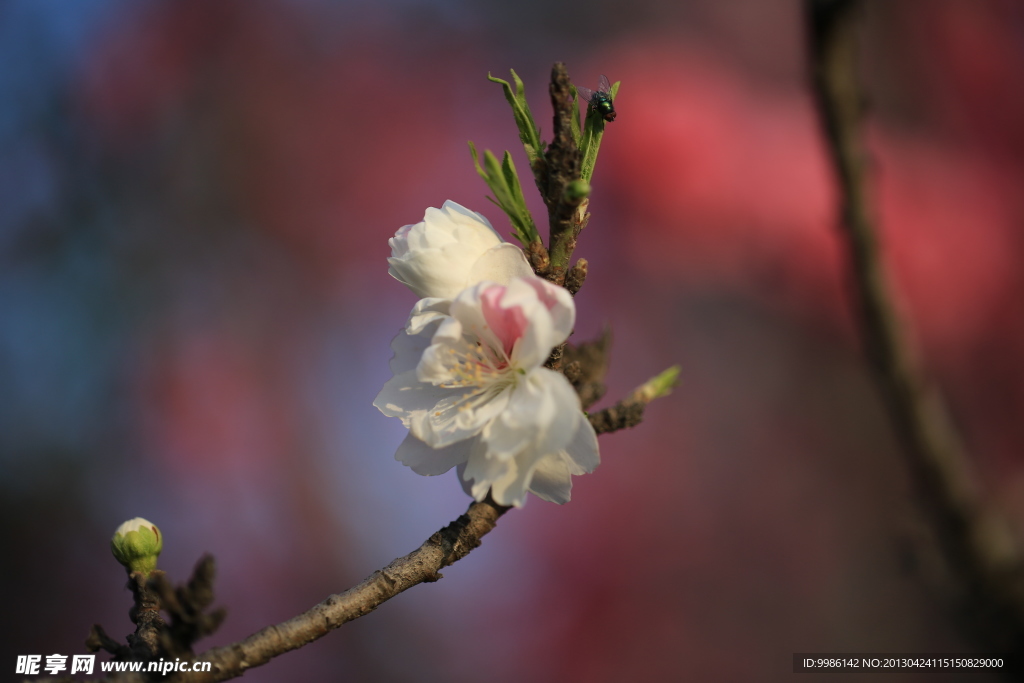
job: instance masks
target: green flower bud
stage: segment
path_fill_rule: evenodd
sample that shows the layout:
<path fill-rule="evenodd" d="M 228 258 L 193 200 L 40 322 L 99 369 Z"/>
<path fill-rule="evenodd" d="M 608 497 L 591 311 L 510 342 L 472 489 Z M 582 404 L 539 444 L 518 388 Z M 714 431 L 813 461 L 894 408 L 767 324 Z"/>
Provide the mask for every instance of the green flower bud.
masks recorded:
<path fill-rule="evenodd" d="M 116 560 L 127 568 L 130 573 L 138 572 L 147 575 L 156 568 L 157 559 L 162 549 L 162 536 L 159 530 L 155 525 L 143 518 L 137 517 L 122 524 L 116 531 L 111 541 L 111 550 Z"/>
<path fill-rule="evenodd" d="M 591 191 L 591 186 L 586 180 L 578 179 L 567 184 L 564 193 L 564 197 L 567 202 L 573 205 L 578 204 L 588 197 Z"/>

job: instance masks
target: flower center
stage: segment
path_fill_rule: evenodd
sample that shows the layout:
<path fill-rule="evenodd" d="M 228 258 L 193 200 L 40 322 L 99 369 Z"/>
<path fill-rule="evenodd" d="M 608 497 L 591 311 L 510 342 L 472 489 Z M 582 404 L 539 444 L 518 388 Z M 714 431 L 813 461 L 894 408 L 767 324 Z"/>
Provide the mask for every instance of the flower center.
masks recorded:
<path fill-rule="evenodd" d="M 503 351 L 498 351 L 478 340 L 464 338 L 460 344 L 447 350 L 453 357 L 448 366 L 451 378 L 439 386 L 446 388 L 477 387 L 484 389 L 496 388 L 501 389 L 516 382 L 516 369 L 510 362 L 507 354 Z"/>

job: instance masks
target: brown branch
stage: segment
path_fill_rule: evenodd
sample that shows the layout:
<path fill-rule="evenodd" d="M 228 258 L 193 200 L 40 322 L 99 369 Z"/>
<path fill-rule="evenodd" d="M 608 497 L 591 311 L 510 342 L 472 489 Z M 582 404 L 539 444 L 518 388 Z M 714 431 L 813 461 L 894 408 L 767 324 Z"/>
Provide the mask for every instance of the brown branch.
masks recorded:
<path fill-rule="evenodd" d="M 642 421 L 647 402 L 635 399 L 627 398 L 612 406 L 588 415 L 589 421 L 597 434 L 607 433 L 637 426 Z"/>
<path fill-rule="evenodd" d="M 160 614 L 160 603 L 158 595 L 149 584 L 145 575 L 136 572 L 129 575 L 129 587 L 132 591 L 134 603 L 130 613 L 130 618 L 137 627 L 135 633 L 128 637 L 131 659 L 144 661 L 155 659 L 163 654 L 161 650 L 160 634 L 167 627 Z M 163 571 L 156 570 L 151 574 L 163 577 Z"/>
<path fill-rule="evenodd" d="M 585 209 L 580 211 L 581 204 L 587 200 L 573 199 L 567 192 L 569 184 L 580 179 L 581 155 L 572 133 L 573 99 L 572 87 L 565 65 L 557 62 L 553 67 L 549 89 L 554 110 L 553 123 L 553 139 L 544 154 L 544 162 L 535 169 L 536 180 L 549 213 L 549 240 L 548 249 L 550 260 L 542 276 L 556 284 L 564 286 L 576 240 L 585 222 Z"/>
<path fill-rule="evenodd" d="M 307 645 L 346 623 L 371 612 L 384 602 L 419 583 L 436 581 L 443 577 L 439 571 L 468 555 L 495 526 L 499 518 L 511 508 L 498 505 L 489 496 L 485 501 L 472 503 L 465 514 L 427 539 L 418 549 L 375 572 L 362 582 L 341 594 L 333 595 L 304 613 L 279 624 L 265 628 L 242 641 L 209 650 L 195 658 L 194 662 L 210 662 L 211 672 L 180 672 L 167 677 L 168 683 L 209 683 L 231 679 L 284 653 Z M 171 627 L 162 627 L 159 652 L 187 660 L 191 643 L 198 637 L 213 631 L 223 618 L 223 610 L 204 616 L 203 611 L 212 601 L 213 562 L 208 555 L 198 563 L 189 585 L 173 590 L 162 576 L 151 578 L 146 587 L 160 598 L 160 607 L 172 615 Z M 598 434 L 636 425 L 642 420 L 644 407 L 657 396 L 649 390 L 649 383 L 638 388 L 617 404 L 588 417 Z M 602 381 L 606 367 L 610 334 L 606 331 L 600 340 L 569 348 L 574 356 L 572 371 L 583 388 Z M 128 650 L 108 637 L 100 627 L 94 627 L 89 639 L 92 651 L 102 649 L 123 654 Z M 116 674 L 104 680 L 125 683 L 145 683 L 148 679 L 141 673 Z"/>
<path fill-rule="evenodd" d="M 167 677 L 167 683 L 211 683 L 241 676 L 247 670 L 266 663 L 275 657 L 313 642 L 346 623 L 371 612 L 384 602 L 419 583 L 436 581 L 443 577 L 439 571 L 468 555 L 495 526 L 499 518 L 511 508 L 498 505 L 489 496 L 485 501 L 472 503 L 465 514 L 427 539 L 418 549 L 375 572 L 362 582 L 341 594 L 333 595 L 304 613 L 279 624 L 265 628 L 242 641 L 209 650 L 195 658 L 194 662 L 211 662 L 211 672 L 180 672 Z M 160 606 L 172 615 L 171 627 L 161 634 L 162 653 L 172 651 L 186 661 L 188 648 L 174 647 L 168 641 L 175 638 L 190 645 L 195 636 L 208 633 L 221 622 L 222 610 L 207 616 L 201 614 L 212 600 L 213 559 L 206 555 L 198 564 L 188 585 L 172 591 L 163 576 L 151 579 L 147 585 L 160 596 Z M 588 416 L 597 433 L 604 433 L 636 425 L 642 419 L 644 407 L 656 396 L 649 391 L 649 383 L 640 387 L 616 405 Z M 572 347 L 574 372 L 585 387 L 604 378 L 610 335 L 607 330 L 599 340 Z M 97 626 L 90 635 L 91 650 L 103 649 L 124 653 L 127 649 L 115 642 Z M 101 680 L 123 683 L 145 683 L 148 679 L 142 673 L 124 673 Z M 176 635 L 176 625 L 183 622 L 186 636 Z"/>
<path fill-rule="evenodd" d="M 975 475 L 936 393 L 928 386 L 905 341 L 891 299 L 872 221 L 864 178 L 865 156 L 860 130 L 863 100 L 856 76 L 856 0 L 806 0 L 814 93 L 841 191 L 841 231 L 850 258 L 852 293 L 858 313 L 865 350 L 926 514 L 934 529 L 943 556 L 958 584 L 954 596 L 957 609 L 971 635 L 989 651 L 1024 652 L 1024 578 L 1020 553 L 1005 525 L 978 493 Z"/>
<path fill-rule="evenodd" d="M 237 643 L 209 650 L 197 658 L 214 664 L 211 673 L 182 673 L 170 679 L 177 683 L 202 683 L 225 680 L 242 675 L 247 669 L 264 664 L 272 658 L 318 639 L 347 622 L 371 612 L 384 602 L 419 583 L 436 581 L 443 577 L 439 571 L 464 557 L 481 543 L 482 537 L 494 528 L 497 520 L 510 508 L 498 505 L 489 499 L 472 503 L 466 513 L 430 537 L 415 551 L 394 561 L 344 593 L 333 595 L 306 612 L 280 624 L 268 627 Z"/>

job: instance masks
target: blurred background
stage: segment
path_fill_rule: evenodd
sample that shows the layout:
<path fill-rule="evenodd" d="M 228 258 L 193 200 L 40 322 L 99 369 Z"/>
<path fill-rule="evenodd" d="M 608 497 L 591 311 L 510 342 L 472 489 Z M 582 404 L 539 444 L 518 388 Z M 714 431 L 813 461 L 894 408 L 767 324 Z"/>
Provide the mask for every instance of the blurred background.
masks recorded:
<path fill-rule="evenodd" d="M 590 259 L 590 276 L 579 297 L 578 341 L 614 329 L 611 401 L 671 364 L 682 364 L 681 387 L 651 406 L 641 427 L 601 438 L 603 466 L 575 482 L 573 501 L 562 508 L 534 499 L 510 514 L 470 557 L 338 632 L 248 673 L 245 680 L 462 681 L 789 681 L 793 652 L 964 652 L 968 647 L 929 589 L 916 548 L 923 533 L 905 471 L 863 364 L 845 298 L 845 269 L 833 226 L 836 198 L 807 89 L 799 3 L 794 0 L 526 0 L 514 4 L 453 0 L 220 0 L 44 2 L 1 0 L 0 25 L 0 544 L 3 667 L 13 667 L 16 654 L 78 654 L 94 621 L 118 639 L 132 631 L 124 572 L 108 553 L 109 536 L 126 519 L 141 515 L 160 525 L 166 539 L 160 566 L 181 582 L 204 551 L 216 554 L 227 623 L 199 648 L 227 643 L 295 615 L 414 548 L 468 506 L 454 475 L 422 479 L 392 459 L 404 430 L 370 405 L 388 375 L 389 347 L 415 297 L 387 275 L 388 236 L 449 198 L 486 214 L 506 237 L 511 231 L 473 170 L 466 140 L 525 161 L 501 88 L 484 78 L 514 68 L 524 80 L 544 138 L 551 132 L 546 85 L 551 63 L 564 60 L 576 82 L 594 88 L 602 72 L 622 85 L 595 175 L 592 216 L 576 254 Z M 1020 530 L 1024 515 L 1024 231 L 1024 6 L 1007 0 L 895 0 L 868 4 L 863 69 L 871 99 L 874 190 L 888 260 L 916 346 L 945 395 L 991 495 Z M 931 681 L 932 674 L 898 674 L 888 680 Z"/>

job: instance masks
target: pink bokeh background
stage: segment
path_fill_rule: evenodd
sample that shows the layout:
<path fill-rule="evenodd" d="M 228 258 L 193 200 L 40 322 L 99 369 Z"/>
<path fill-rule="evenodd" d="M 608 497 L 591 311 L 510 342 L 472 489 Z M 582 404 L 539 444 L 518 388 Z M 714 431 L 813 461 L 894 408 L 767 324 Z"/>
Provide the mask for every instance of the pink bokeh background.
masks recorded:
<path fill-rule="evenodd" d="M 545 136 L 551 128 L 545 85 L 551 62 L 565 60 L 574 79 L 593 88 L 601 72 L 623 82 L 595 173 L 591 220 L 576 251 L 592 265 L 579 297 L 576 339 L 593 338 L 608 323 L 615 340 L 609 399 L 678 362 L 682 384 L 651 407 L 641 427 L 601 438 L 602 467 L 575 482 L 572 502 L 561 507 L 529 499 L 438 583 L 418 587 L 308 647 L 246 674 L 246 680 L 471 681 L 789 681 L 794 652 L 969 652 L 919 568 L 922 531 L 907 476 L 861 357 L 846 295 L 846 269 L 834 226 L 836 196 L 805 80 L 800 4 L 791 0 L 485 3 L 402 0 L 376 4 L 314 0 L 100 2 L 72 13 L 25 0 L 0 3 L 0 90 L 8 103 L 0 125 L 0 492 L 4 662 L 20 654 L 78 654 L 94 621 L 118 638 L 131 631 L 123 573 L 108 554 L 108 537 L 123 520 L 141 515 L 159 524 L 167 539 L 160 566 L 182 581 L 203 551 L 216 555 L 226 624 L 200 648 L 227 643 L 296 614 L 411 550 L 469 504 L 453 475 L 420 478 L 392 459 L 404 430 L 370 405 L 388 375 L 389 343 L 415 300 L 387 274 L 388 236 L 449 198 L 487 215 L 504 236 L 512 232 L 474 171 L 466 143 L 512 153 L 527 168 L 502 91 L 484 76 L 518 70 Z M 917 352 L 942 390 L 990 495 L 1020 531 L 1024 515 L 1024 268 L 1024 9 L 1008 0 L 898 0 L 871 4 L 865 19 L 863 70 L 871 101 L 872 188 L 888 266 Z M 889 681 L 932 681 L 929 674 L 902 673 Z M 526 186 L 539 223 L 543 205 Z"/>

